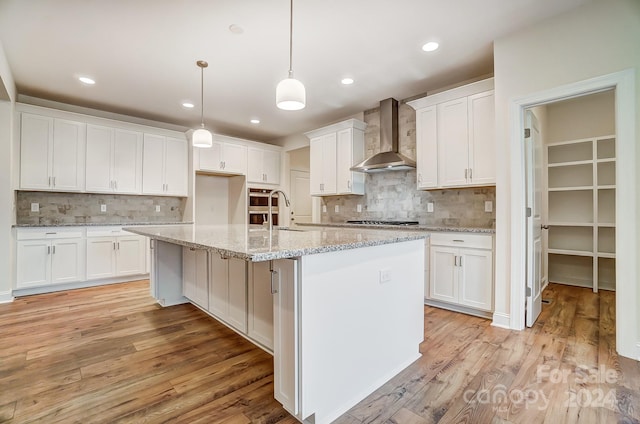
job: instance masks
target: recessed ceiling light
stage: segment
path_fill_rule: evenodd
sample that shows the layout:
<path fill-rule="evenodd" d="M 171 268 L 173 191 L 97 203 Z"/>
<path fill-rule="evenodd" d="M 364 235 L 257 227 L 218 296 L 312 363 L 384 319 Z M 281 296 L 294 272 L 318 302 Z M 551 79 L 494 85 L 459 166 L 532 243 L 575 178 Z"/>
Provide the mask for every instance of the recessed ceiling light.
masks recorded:
<path fill-rule="evenodd" d="M 92 79 L 88 77 L 79 77 L 78 79 L 84 84 L 88 85 L 92 85 L 95 84 L 95 80 Z"/>
<path fill-rule="evenodd" d="M 252 119 L 249 121 L 253 124 L 259 124 L 260 122 L 260 120 L 258 119 Z"/>
<path fill-rule="evenodd" d="M 437 50 L 439 47 L 439 43 L 438 43 L 434 41 L 430 41 L 432 42 L 428 42 L 422 46 L 422 50 L 426 52 L 431 52 Z"/>
<path fill-rule="evenodd" d="M 195 107 L 195 105 L 193 103 L 189 102 L 186 102 L 182 103 L 182 105 L 185 109 L 186 108 L 190 109 Z"/>
<path fill-rule="evenodd" d="M 343 78 L 341 81 L 342 84 L 345 85 L 350 85 L 354 83 L 354 80 L 351 78 Z"/>
<path fill-rule="evenodd" d="M 242 34 L 244 31 L 244 29 L 240 26 L 236 24 L 231 24 L 228 28 L 231 33 L 236 34 Z"/>

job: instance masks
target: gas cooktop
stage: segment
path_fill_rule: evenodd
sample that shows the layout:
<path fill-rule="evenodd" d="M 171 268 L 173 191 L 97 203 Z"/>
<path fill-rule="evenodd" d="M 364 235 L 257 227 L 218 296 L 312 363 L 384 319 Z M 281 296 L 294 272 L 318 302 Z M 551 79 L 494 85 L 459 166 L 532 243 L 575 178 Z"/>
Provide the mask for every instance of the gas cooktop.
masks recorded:
<path fill-rule="evenodd" d="M 420 223 L 417 221 L 396 221 L 374 220 L 349 220 L 345 223 L 351 224 L 374 225 L 391 225 L 404 226 L 417 225 Z"/>

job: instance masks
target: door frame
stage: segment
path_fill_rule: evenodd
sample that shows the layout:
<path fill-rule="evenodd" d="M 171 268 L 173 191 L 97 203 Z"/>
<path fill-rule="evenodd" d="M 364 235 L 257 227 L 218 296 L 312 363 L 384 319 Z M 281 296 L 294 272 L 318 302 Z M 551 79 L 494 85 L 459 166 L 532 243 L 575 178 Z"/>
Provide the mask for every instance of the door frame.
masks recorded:
<path fill-rule="evenodd" d="M 525 213 L 526 203 L 525 190 L 526 186 L 524 154 L 524 110 L 528 108 L 610 89 L 615 89 L 616 167 L 616 205 L 626 205 L 616 209 L 616 349 L 620 355 L 640 361 L 639 314 L 637 310 L 638 300 L 638 272 L 635 262 L 638 255 L 637 234 L 636 163 L 636 145 L 635 122 L 636 112 L 635 69 L 621 71 L 557 87 L 509 100 L 509 132 L 512 145 L 510 156 L 511 168 L 511 181 L 510 188 L 511 208 L 510 243 L 512 247 L 513 257 L 510 274 L 510 328 L 520 330 L 526 328 L 524 311 L 526 290 L 526 220 Z M 633 237 L 621 237 L 624 233 Z"/>

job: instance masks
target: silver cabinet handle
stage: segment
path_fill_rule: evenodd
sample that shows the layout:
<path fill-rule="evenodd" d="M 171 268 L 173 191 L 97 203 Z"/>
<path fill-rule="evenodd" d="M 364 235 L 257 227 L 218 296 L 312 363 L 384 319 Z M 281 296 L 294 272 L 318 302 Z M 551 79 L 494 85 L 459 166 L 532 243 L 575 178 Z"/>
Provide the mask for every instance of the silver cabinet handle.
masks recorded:
<path fill-rule="evenodd" d="M 55 188 L 56 184 L 56 178 L 54 175 L 53 180 L 53 185 Z"/>
<path fill-rule="evenodd" d="M 48 180 L 48 186 L 51 186 L 51 178 L 49 175 Z"/>
<path fill-rule="evenodd" d="M 220 161 L 219 166 L 220 169 L 224 169 L 223 163 L 224 162 Z"/>
<path fill-rule="evenodd" d="M 453 242 L 464 242 L 464 240 L 460 239 L 454 239 Z"/>
<path fill-rule="evenodd" d="M 465 169 L 465 180 L 469 179 L 468 178 L 468 169 Z"/>
<path fill-rule="evenodd" d="M 460 256 L 459 259 L 459 266 L 462 267 L 463 265 L 462 260 L 462 256 Z"/>
<path fill-rule="evenodd" d="M 50 254 L 51 252 L 51 247 L 49 246 L 47 246 L 47 254 Z"/>
<path fill-rule="evenodd" d="M 471 182 L 472 178 L 472 170 L 470 167 L 469 172 L 469 179 Z"/>
<path fill-rule="evenodd" d="M 52 247 L 52 254 L 55 254 L 56 252 L 56 247 L 54 244 Z"/>
<path fill-rule="evenodd" d="M 422 182 L 422 177 L 420 173 L 418 175 L 418 183 Z"/>
<path fill-rule="evenodd" d="M 351 189 L 351 180 L 347 180 L 347 185 L 348 189 Z"/>
<path fill-rule="evenodd" d="M 117 242 L 117 250 L 121 249 L 119 247 L 119 242 Z"/>
<path fill-rule="evenodd" d="M 113 249 L 115 252 L 116 248 L 116 242 L 113 242 Z"/>
<path fill-rule="evenodd" d="M 278 274 L 279 273 L 275 270 L 270 270 L 271 276 L 271 294 L 277 294 L 278 292 L 278 291 L 274 284 L 274 276 L 275 278 Z"/>

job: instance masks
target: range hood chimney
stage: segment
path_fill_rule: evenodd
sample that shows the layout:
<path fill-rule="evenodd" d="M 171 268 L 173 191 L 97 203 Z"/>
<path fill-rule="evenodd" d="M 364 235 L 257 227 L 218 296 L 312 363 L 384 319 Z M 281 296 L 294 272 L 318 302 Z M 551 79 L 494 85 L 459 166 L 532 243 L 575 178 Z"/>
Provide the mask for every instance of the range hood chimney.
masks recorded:
<path fill-rule="evenodd" d="M 416 168 L 416 162 L 398 152 L 398 101 L 392 98 L 380 101 L 380 152 L 358 164 L 350 168 L 351 171 L 366 172 L 370 173 L 375 172 L 403 170 L 408 170 Z"/>

